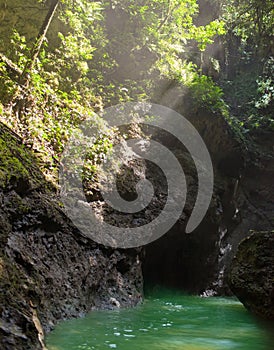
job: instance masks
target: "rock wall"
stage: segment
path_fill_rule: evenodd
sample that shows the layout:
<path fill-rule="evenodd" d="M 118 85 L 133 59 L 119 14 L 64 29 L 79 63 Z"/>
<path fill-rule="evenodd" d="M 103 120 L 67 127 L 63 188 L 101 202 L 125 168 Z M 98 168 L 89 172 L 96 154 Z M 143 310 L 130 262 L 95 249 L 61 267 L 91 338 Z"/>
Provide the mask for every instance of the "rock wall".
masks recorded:
<path fill-rule="evenodd" d="M 0 281 L 1 294 L 0 301 L 1 320 L 0 329 L 0 348 L 4 350 L 17 349 L 39 349 L 43 347 L 43 333 L 51 329 L 59 320 L 71 317 L 78 317 L 95 308 L 111 308 L 137 305 L 142 299 L 142 272 L 138 249 L 116 250 L 105 248 L 82 236 L 63 213 L 57 197 L 39 171 L 36 158 L 22 144 L 20 139 L 1 124 L 0 133 L 0 200 L 1 204 L 0 211 L 1 252 L 0 269 L 1 274 Z"/>
<path fill-rule="evenodd" d="M 274 159 L 273 155 L 274 143 L 273 132 L 258 135 L 246 145 L 239 139 L 226 120 L 221 116 L 195 106 L 187 91 L 172 82 L 164 82 L 155 96 L 155 102 L 170 107 L 189 119 L 203 137 L 211 156 L 214 169 L 214 192 L 210 207 L 206 216 L 203 221 L 195 231 L 190 234 L 185 234 L 185 226 L 194 204 L 197 191 L 197 181 L 193 164 L 188 160 L 182 162 L 188 179 L 188 200 L 181 219 L 177 223 L 165 236 L 145 247 L 145 257 L 143 266 L 145 285 L 156 284 L 180 288 L 186 291 L 205 295 L 220 294 L 232 294 L 227 281 L 230 268 L 230 263 L 237 250 L 239 242 L 248 235 L 249 230 L 272 230 L 274 225 L 273 219 L 274 203 L 273 197 L 274 185 Z M 182 158 L 186 158 L 186 150 L 182 150 L 176 142 L 170 138 L 167 142 L 170 148 Z"/>

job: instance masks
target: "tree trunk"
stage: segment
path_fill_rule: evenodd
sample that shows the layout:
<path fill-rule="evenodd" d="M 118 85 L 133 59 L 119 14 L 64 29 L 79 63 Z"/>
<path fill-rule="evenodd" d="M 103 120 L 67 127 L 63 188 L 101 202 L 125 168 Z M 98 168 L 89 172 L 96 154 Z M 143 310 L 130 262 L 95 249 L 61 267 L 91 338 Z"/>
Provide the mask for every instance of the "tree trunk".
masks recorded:
<path fill-rule="evenodd" d="M 32 71 L 34 67 L 42 46 L 43 42 L 45 39 L 48 30 L 54 16 L 56 10 L 60 1 L 61 0 L 52 0 L 46 17 L 41 27 L 38 35 L 37 36 L 36 41 L 32 49 L 31 55 L 30 58 L 26 64 L 24 69 L 21 75 L 19 83 L 25 87 L 26 88 L 28 87 L 30 79 L 30 74 Z"/>
<path fill-rule="evenodd" d="M 41 50 L 42 45 L 57 8 L 60 0 L 52 0 L 46 17 L 42 25 L 38 34 L 34 45 L 32 49 L 30 57 L 25 66 L 19 78 L 19 87 L 20 85 L 19 97 L 16 93 L 14 100 L 14 111 L 19 119 L 21 120 L 22 112 L 26 106 L 27 97 L 29 84 L 31 77 L 31 73 L 35 65 L 37 59 Z"/>

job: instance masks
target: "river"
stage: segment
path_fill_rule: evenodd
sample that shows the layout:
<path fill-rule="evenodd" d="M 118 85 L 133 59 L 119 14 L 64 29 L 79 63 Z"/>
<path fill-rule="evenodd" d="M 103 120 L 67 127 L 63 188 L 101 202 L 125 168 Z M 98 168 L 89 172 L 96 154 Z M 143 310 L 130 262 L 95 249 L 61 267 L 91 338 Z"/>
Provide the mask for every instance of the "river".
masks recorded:
<path fill-rule="evenodd" d="M 271 342 L 271 333 L 267 326 L 253 317 L 236 298 L 225 298 L 219 297 L 203 298 L 164 291 L 148 296 L 143 304 L 131 309 L 127 309 L 100 311 L 94 311 L 83 318 L 70 320 L 62 322 L 47 336 L 46 343 L 49 350 L 77 350 L 106 349 L 133 350 L 230 350 L 273 350 L 274 346 Z"/>

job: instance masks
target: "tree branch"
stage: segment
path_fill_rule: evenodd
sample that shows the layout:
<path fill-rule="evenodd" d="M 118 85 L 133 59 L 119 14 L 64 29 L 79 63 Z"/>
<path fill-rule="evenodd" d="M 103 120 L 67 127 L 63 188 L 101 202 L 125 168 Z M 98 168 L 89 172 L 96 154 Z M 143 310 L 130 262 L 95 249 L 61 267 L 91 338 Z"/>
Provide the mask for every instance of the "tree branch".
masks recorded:
<path fill-rule="evenodd" d="M 168 9 L 166 15 L 161 22 L 158 27 L 157 29 L 158 33 L 165 24 L 169 18 L 169 15 L 170 17 L 172 11 L 171 8 L 171 1 L 169 0 L 168 3 Z"/>
<path fill-rule="evenodd" d="M 9 72 L 17 76 L 21 76 L 22 74 L 22 70 L 14 63 L 9 59 L 2 53 L 0 53 L 0 62 L 3 62 L 6 66 Z"/>
<path fill-rule="evenodd" d="M 31 54 L 31 56 L 26 65 L 21 75 L 20 80 L 21 85 L 23 85 L 27 86 L 29 82 L 29 75 L 28 75 L 33 69 L 42 46 L 43 42 L 44 41 L 48 30 L 55 13 L 56 10 L 60 1 L 61 0 L 51 0 L 51 4 L 46 17 L 43 23 L 37 36 L 36 41 L 33 47 Z"/>

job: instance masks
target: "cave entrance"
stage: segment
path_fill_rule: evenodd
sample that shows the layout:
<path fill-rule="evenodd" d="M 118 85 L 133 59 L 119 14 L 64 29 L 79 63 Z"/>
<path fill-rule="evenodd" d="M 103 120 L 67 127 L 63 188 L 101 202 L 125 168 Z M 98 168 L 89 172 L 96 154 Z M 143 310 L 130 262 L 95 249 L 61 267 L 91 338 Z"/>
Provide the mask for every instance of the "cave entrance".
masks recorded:
<path fill-rule="evenodd" d="M 218 256 L 218 251 L 216 243 L 218 240 L 218 226 L 210 222 L 206 217 L 197 230 L 189 234 L 186 234 L 182 225 L 178 223 L 167 233 L 157 240 L 144 247 L 143 268 L 144 284 L 145 290 L 152 289 L 156 287 L 173 288 L 181 290 L 187 293 L 201 293 L 206 290 L 211 283 L 216 279 Z"/>

